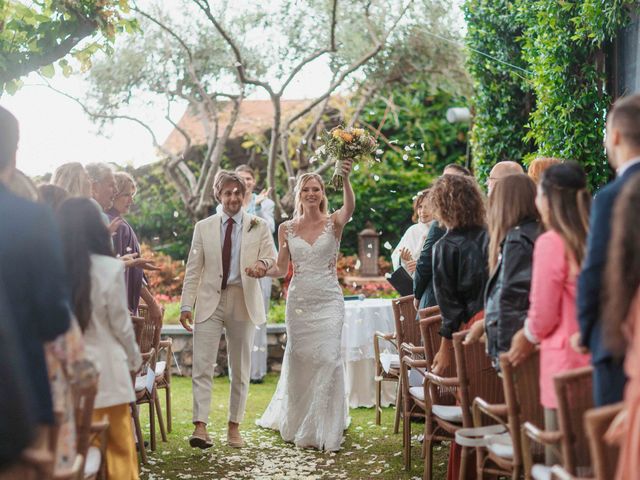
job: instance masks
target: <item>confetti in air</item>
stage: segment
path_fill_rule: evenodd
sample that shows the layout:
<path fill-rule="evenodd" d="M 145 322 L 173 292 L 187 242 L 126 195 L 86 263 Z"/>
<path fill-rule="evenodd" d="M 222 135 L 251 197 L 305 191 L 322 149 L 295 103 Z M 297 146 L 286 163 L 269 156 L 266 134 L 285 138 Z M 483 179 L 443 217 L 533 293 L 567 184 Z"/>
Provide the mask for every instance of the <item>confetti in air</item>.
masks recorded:
<path fill-rule="evenodd" d="M 393 247 L 388 240 L 387 242 L 385 242 L 383 246 L 385 246 L 383 247 L 389 250 L 392 250 L 393 248 Z"/>

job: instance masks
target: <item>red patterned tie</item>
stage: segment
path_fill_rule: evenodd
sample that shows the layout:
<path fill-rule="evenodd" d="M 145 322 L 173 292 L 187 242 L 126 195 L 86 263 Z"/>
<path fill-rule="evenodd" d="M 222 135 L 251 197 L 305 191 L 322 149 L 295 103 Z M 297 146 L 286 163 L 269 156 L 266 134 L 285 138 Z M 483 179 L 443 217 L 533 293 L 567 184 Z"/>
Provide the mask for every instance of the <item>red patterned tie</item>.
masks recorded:
<path fill-rule="evenodd" d="M 223 276 L 221 289 L 225 289 L 226 288 L 229 275 L 231 255 L 231 249 L 232 245 L 231 241 L 233 226 L 235 222 L 232 217 L 227 220 L 227 225 L 225 235 L 222 251 Z"/>

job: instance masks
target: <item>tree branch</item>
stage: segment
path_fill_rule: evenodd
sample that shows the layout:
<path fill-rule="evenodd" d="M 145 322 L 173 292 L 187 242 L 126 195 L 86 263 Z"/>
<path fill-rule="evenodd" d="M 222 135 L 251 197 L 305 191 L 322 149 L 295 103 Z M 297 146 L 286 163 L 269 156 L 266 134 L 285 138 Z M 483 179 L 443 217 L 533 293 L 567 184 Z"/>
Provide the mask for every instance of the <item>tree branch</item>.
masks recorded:
<path fill-rule="evenodd" d="M 50 48 L 46 48 L 42 53 L 34 55 L 28 55 L 26 61 L 19 59 L 25 56 L 20 54 L 13 55 L 14 58 L 6 60 L 7 67 L 0 74 L 0 86 L 7 82 L 21 77 L 44 66 L 49 65 L 69 54 L 74 47 L 84 38 L 93 34 L 97 28 L 96 22 L 76 13 L 78 20 L 77 28 L 58 44 Z"/>
<path fill-rule="evenodd" d="M 202 189 L 198 192 L 199 198 L 196 210 L 197 215 L 202 215 L 212 203 L 212 191 L 213 181 L 220 165 L 226 144 L 230 136 L 232 130 L 238 118 L 241 103 L 243 99 L 242 94 L 233 100 L 234 104 L 229 120 L 221 136 L 216 141 L 215 146 L 210 156 L 210 166 L 206 176 L 206 180 L 202 185 Z"/>
<path fill-rule="evenodd" d="M 240 50 L 232 38 L 212 14 L 208 0 L 192 0 L 205 14 L 210 21 L 232 50 L 236 62 L 235 66 L 240 82 L 244 84 L 249 84 L 262 87 L 272 96 L 276 94 L 268 83 L 247 76 Z"/>

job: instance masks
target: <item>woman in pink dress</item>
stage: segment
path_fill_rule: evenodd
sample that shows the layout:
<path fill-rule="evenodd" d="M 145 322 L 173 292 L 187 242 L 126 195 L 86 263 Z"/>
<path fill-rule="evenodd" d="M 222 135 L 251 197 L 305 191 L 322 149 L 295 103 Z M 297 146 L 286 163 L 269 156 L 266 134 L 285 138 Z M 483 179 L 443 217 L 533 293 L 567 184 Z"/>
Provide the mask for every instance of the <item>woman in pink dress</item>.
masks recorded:
<path fill-rule="evenodd" d="M 624 394 L 624 410 L 618 421 L 614 421 L 608 435 L 608 439 L 620 444 L 621 448 L 616 476 L 617 480 L 637 478 L 640 467 L 640 372 L 638 368 L 640 364 L 640 227 L 637 214 L 640 204 L 640 175 L 636 174 L 624 187 L 614 208 L 611 238 L 605 276 L 605 309 L 607 313 L 605 326 L 605 339 L 611 351 L 620 359 L 625 355 L 625 372 L 628 378 Z"/>
<path fill-rule="evenodd" d="M 586 189 L 586 177 L 582 168 L 575 162 L 567 162 L 550 167 L 544 172 L 538 188 L 536 203 L 547 231 L 538 237 L 534 247 L 529 311 L 523 328 L 513 337 L 511 348 L 508 353 L 510 361 L 517 365 L 532 352 L 536 344 L 540 344 L 540 400 L 545 412 L 545 430 L 557 430 L 557 402 L 552 377 L 562 372 L 589 365 L 590 357 L 571 348 L 570 337 L 579 330 L 576 312 L 576 282 L 585 251 L 590 203 L 590 196 Z M 548 455 L 547 463 L 555 460 Z"/>

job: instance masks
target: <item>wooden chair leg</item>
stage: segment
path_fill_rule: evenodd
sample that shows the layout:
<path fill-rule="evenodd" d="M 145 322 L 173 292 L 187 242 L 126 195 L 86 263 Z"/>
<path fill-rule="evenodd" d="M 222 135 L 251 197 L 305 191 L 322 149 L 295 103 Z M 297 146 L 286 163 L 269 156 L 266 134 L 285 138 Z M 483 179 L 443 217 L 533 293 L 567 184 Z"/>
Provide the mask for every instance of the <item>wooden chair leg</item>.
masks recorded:
<path fill-rule="evenodd" d="M 394 434 L 397 434 L 399 432 L 400 418 L 401 415 L 403 398 L 402 393 L 402 379 L 400 378 L 398 382 L 397 394 L 396 397 L 396 408 L 394 424 Z"/>
<path fill-rule="evenodd" d="M 432 446 L 432 442 L 430 438 L 425 433 L 424 440 L 424 444 L 423 446 L 425 450 L 423 480 L 431 480 L 432 478 L 433 451 Z"/>
<path fill-rule="evenodd" d="M 167 436 L 164 423 L 164 420 L 162 416 L 162 411 L 159 397 L 156 391 L 155 400 L 155 409 L 157 418 L 160 429 L 161 437 L 163 442 L 167 442 Z"/>
<path fill-rule="evenodd" d="M 466 480 L 467 476 L 466 474 L 467 472 L 468 461 L 470 449 L 467 447 L 462 447 L 461 456 L 459 475 L 459 480 Z M 452 440 L 453 443 L 456 440 Z"/>
<path fill-rule="evenodd" d="M 403 453 L 404 467 L 406 471 L 410 471 L 411 467 L 411 415 L 403 415 Z"/>
<path fill-rule="evenodd" d="M 375 398 L 375 407 L 376 411 L 375 416 L 375 424 L 380 426 L 381 422 L 381 396 L 382 380 L 378 377 L 375 381 L 376 385 Z"/>
<path fill-rule="evenodd" d="M 170 433 L 172 432 L 172 424 L 171 401 L 171 390 L 170 383 L 165 386 L 165 398 L 167 425 L 167 432 Z"/>
<path fill-rule="evenodd" d="M 155 415 L 155 387 L 149 400 L 149 415 L 150 437 L 150 445 L 151 451 L 156 451 L 156 436 Z"/>
<path fill-rule="evenodd" d="M 136 434 L 136 438 L 141 459 L 142 463 L 146 464 L 148 463 L 146 451 L 144 444 L 144 439 L 142 433 L 137 405 L 134 401 L 130 406 L 132 415 Z"/>

